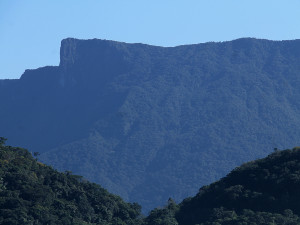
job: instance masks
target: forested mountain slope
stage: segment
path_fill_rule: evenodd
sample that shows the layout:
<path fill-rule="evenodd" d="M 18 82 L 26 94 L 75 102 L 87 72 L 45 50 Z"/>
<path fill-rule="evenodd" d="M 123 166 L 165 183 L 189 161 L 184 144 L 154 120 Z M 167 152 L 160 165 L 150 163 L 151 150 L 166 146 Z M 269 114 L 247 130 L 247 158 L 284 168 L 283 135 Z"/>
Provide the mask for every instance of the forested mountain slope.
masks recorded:
<path fill-rule="evenodd" d="M 138 225 L 140 222 L 140 206 L 134 202 L 134 204 L 126 203 L 119 197 L 109 193 L 98 185 L 85 181 L 82 177 L 73 175 L 68 172 L 64 173 L 60 173 L 50 167 L 35 160 L 27 150 L 3 145 L 3 139 L 0 137 L 0 224 L 5 225 L 38 225 L 42 224 L 53 225 L 91 225 L 95 224 L 110 225 L 129 225 Z"/>
<path fill-rule="evenodd" d="M 41 153 L 40 159 L 60 170 L 70 170 L 102 185 L 109 190 L 122 196 L 127 200 L 140 202 L 146 210 L 165 204 L 169 197 L 179 200 L 196 193 L 199 187 L 220 178 L 240 163 L 264 156 L 276 147 L 280 149 L 298 145 L 300 133 L 300 40 L 290 41 L 273 41 L 250 39 L 240 39 L 228 42 L 191 45 L 167 48 L 138 44 L 130 44 L 101 40 L 78 40 L 69 38 L 62 41 L 60 66 L 48 67 L 25 71 L 21 78 L 16 80 L 0 80 L 1 107 L 0 112 L 0 135 L 8 138 L 8 144 L 22 146 Z"/>
<path fill-rule="evenodd" d="M 235 169 L 225 177 L 215 183 L 202 187 L 194 198 L 187 198 L 177 206 L 173 201 L 169 201 L 169 205 L 163 209 L 154 209 L 146 220 L 148 225 L 172 225 L 176 224 L 183 225 L 193 225 L 197 224 L 210 225 L 218 225 L 265 224 L 295 225 L 300 224 L 300 209 L 299 205 L 300 197 L 299 191 L 300 187 L 300 148 L 297 147 L 291 150 L 280 151 L 272 153 L 266 158 L 246 163 Z"/>

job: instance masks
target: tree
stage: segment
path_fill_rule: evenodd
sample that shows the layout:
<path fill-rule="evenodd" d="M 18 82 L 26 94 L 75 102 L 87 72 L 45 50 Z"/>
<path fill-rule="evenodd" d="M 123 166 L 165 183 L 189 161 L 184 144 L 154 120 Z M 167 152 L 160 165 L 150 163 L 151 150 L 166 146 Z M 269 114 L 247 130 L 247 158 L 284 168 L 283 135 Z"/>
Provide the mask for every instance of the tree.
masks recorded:
<path fill-rule="evenodd" d="M 38 152 L 34 152 L 34 156 L 36 157 L 40 155 L 40 153 Z"/>
<path fill-rule="evenodd" d="M 7 140 L 6 138 L 2 137 L 0 137 L 0 146 L 3 146 Z"/>
<path fill-rule="evenodd" d="M 37 157 L 41 154 L 38 152 L 34 152 L 33 154 L 35 158 L 36 156 L 36 161 L 39 159 Z"/>

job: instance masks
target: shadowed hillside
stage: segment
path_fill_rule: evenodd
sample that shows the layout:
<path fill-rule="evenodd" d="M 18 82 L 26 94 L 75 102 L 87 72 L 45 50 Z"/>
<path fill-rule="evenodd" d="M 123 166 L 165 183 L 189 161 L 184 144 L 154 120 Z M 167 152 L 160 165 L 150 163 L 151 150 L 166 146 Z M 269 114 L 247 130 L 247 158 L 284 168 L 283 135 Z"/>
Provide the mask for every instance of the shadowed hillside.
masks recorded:
<path fill-rule="evenodd" d="M 193 225 L 197 224 L 206 225 L 226 225 L 257 224 L 264 225 L 268 224 L 293 225 L 300 224 L 300 209 L 299 205 L 300 197 L 299 193 L 300 183 L 300 148 L 298 147 L 291 150 L 279 151 L 274 153 L 263 159 L 258 160 L 246 163 L 235 169 L 225 177 L 218 181 L 207 186 L 203 186 L 195 197 L 186 199 L 178 205 L 170 200 L 168 205 L 163 209 L 154 209 L 146 220 L 148 225 L 172 225 L 176 224 L 183 225 Z"/>
<path fill-rule="evenodd" d="M 134 202 L 134 204 L 126 203 L 119 197 L 109 193 L 98 185 L 89 182 L 78 176 L 72 175 L 69 170 L 64 173 L 60 173 L 50 167 L 35 160 L 27 150 L 9 146 L 4 146 L 3 138 L 0 138 L 0 224 L 5 225 L 39 225 L 43 224 L 54 225 L 94 225 L 98 224 L 105 225 L 138 225 L 140 222 L 140 206 Z"/>
<path fill-rule="evenodd" d="M 300 133 L 300 41 L 273 41 L 250 39 L 240 39 L 228 42 L 200 44 L 167 48 L 138 44 L 130 44 L 101 40 L 86 40 L 66 39 L 62 41 L 60 66 L 54 67 L 45 67 L 34 70 L 27 70 L 18 80 L 0 80 L 0 94 L 2 101 L 0 112 L 0 135 L 8 138 L 9 144 L 22 146 L 41 153 L 40 158 L 60 170 L 70 170 L 82 175 L 130 201 L 139 201 L 146 210 L 165 204 L 169 197 L 179 200 L 196 193 L 198 187 L 216 180 L 241 163 L 264 156 L 275 147 L 280 149 L 298 145 Z"/>

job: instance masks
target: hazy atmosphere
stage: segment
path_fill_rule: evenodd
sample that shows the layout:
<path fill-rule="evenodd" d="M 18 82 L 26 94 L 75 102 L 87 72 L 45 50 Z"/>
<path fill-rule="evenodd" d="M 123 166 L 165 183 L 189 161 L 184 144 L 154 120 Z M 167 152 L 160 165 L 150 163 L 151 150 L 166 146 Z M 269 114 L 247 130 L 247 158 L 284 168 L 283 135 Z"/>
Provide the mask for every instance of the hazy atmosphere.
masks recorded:
<path fill-rule="evenodd" d="M 0 0 L 0 225 L 191 225 L 300 225 L 300 219 L 300 38 L 300 1 L 244 1 L 230 0 L 202 1 L 94 0 Z"/>
<path fill-rule="evenodd" d="M 252 1 L 220 0 L 211 1 L 193 0 L 186 1 L 170 0 L 159 1 L 133 0 L 126 1 L 122 0 L 96 0 L 74 1 L 66 0 L 62 1 L 56 0 L 48 1 L 32 0 L 23 1 L 17 0 L 0 0 L 0 78 L 19 78 L 26 69 L 32 69 L 48 65 L 58 65 L 60 41 L 65 38 L 70 37 L 82 39 L 90 39 L 95 38 L 112 40 L 131 43 L 143 43 L 162 46 L 171 46 L 201 43 L 213 41 L 227 41 L 243 37 L 251 37 L 275 40 L 287 40 L 300 38 L 300 22 L 299 18 L 300 10 L 300 1 L 294 0 L 285 1 L 273 0 L 260 1 L 256 0 Z"/>

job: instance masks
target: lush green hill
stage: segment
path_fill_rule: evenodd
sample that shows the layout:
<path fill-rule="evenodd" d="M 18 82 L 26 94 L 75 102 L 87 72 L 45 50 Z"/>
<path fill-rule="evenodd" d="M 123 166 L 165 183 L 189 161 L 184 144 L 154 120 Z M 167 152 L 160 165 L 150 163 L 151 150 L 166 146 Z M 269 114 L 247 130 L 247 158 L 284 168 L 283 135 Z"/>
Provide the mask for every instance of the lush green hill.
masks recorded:
<path fill-rule="evenodd" d="M 244 162 L 266 156 L 275 147 L 282 149 L 299 145 L 300 127 L 300 40 L 290 41 L 273 41 L 250 39 L 240 39 L 228 42 L 200 44 L 167 48 L 138 44 L 130 44 L 101 40 L 78 40 L 69 38 L 62 41 L 60 65 L 25 71 L 21 78 L 16 80 L 0 80 L 1 107 L 0 112 L 0 134 L 8 138 L 10 145 L 21 146 L 41 153 L 40 160 L 61 171 L 70 170 L 100 184 L 112 192 L 121 195 L 125 200 L 141 202 L 144 211 L 165 204 L 170 196 L 178 201 L 196 193 L 199 187 L 219 179 L 235 167 Z"/>
<path fill-rule="evenodd" d="M 264 159 L 253 161 L 236 168 L 224 178 L 210 185 L 202 187 L 194 198 L 188 198 L 178 205 L 171 201 L 165 209 L 157 209 L 153 210 L 147 219 L 148 225 L 156 225 L 160 224 L 169 225 L 179 224 L 186 225 L 192 225 L 199 224 L 212 225 L 271 224 L 286 224 L 293 225 L 300 224 L 300 204 L 300 147 L 289 150 L 274 152 Z"/>
<path fill-rule="evenodd" d="M 71 175 L 70 172 L 61 173 L 35 160 L 27 150 L 3 145 L 3 140 L 1 137 L 0 142 L 0 224 L 5 225 L 47 225 L 67 225 L 102 224 L 112 225 L 121 224 L 126 225 L 130 224 L 135 225 L 139 224 L 140 208 L 139 204 L 132 204 L 126 203 L 119 197 L 109 193 L 98 185 L 84 180 L 80 176 Z"/>
<path fill-rule="evenodd" d="M 62 173 L 57 171 L 33 158 L 27 150 L 4 145 L 4 139 L 0 137 L 0 224 L 7 225 L 19 225 L 42 224 L 57 225 L 76 224 L 81 225 L 85 224 L 118 225 L 193 225 L 197 224 L 208 225 L 296 225 L 300 224 L 300 196 L 299 192 L 300 186 L 300 147 L 291 150 L 277 151 L 262 159 L 243 164 L 235 169 L 225 177 L 216 182 L 201 188 L 196 196 L 185 200 L 177 205 L 171 198 L 165 207 L 152 210 L 149 216 L 142 220 L 139 205 L 135 203 L 126 203 L 119 197 L 109 193 L 98 185 L 87 181 L 81 177 L 74 175 L 69 171 Z"/>

